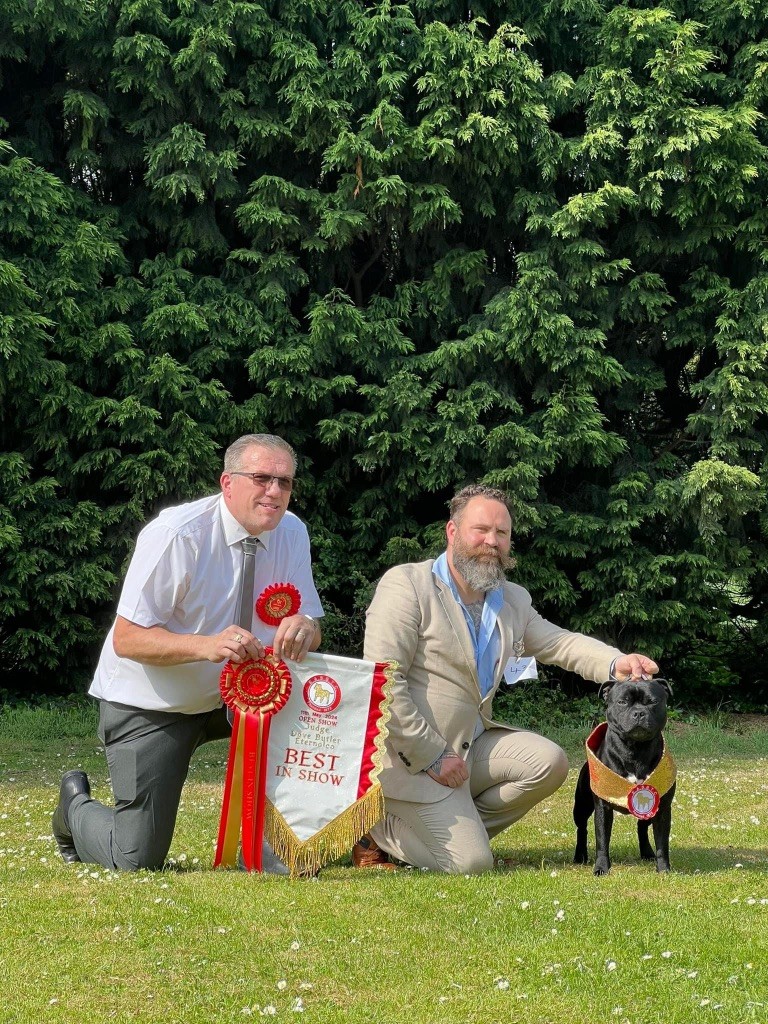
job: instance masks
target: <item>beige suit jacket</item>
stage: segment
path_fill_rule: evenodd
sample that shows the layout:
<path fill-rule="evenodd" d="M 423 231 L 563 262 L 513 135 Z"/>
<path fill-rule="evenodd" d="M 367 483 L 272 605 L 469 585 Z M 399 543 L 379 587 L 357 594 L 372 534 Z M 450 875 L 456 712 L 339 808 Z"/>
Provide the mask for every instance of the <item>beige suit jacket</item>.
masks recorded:
<path fill-rule="evenodd" d="M 466 758 L 480 718 L 485 727 L 510 728 L 492 720 L 492 702 L 510 657 L 533 656 L 545 664 L 553 664 L 598 682 L 608 679 L 612 661 L 622 652 L 597 640 L 561 628 L 544 619 L 534 608 L 527 590 L 510 582 L 504 584 L 504 602 L 497 620 L 501 638 L 492 691 L 482 699 L 471 636 L 462 611 L 447 585 L 432 573 L 433 560 L 394 567 L 382 577 L 367 613 L 364 655 L 369 661 L 397 663 L 388 737 L 380 780 L 386 797 L 421 802 L 436 802 L 451 792 L 423 773 L 447 747 Z"/>

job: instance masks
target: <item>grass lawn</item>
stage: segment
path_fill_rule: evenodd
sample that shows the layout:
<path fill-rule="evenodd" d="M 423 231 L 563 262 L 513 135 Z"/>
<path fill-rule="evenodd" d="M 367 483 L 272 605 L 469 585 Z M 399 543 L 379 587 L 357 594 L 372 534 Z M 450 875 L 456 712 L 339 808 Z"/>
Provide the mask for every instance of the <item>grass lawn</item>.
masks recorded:
<path fill-rule="evenodd" d="M 768 728 L 739 734 L 705 723 L 672 726 L 669 742 L 681 770 L 673 815 L 672 875 L 657 876 L 652 865 L 638 861 L 633 823 L 621 816 L 614 826 L 612 874 L 601 879 L 570 863 L 575 839 L 569 811 L 580 754 L 578 733 L 562 729 L 557 737 L 570 751 L 574 768 L 565 788 L 496 841 L 497 853 L 518 858 L 518 868 L 477 877 L 450 877 L 405 870 L 389 873 L 355 872 L 344 862 L 325 869 L 318 880 L 305 881 L 210 870 L 217 826 L 226 743 L 202 747 L 192 766 L 171 854 L 173 862 L 165 872 L 122 875 L 85 865 L 63 865 L 49 831 L 61 771 L 81 766 L 90 773 L 96 797 L 110 798 L 103 755 L 84 724 L 39 709 L 20 719 L 0 718 L 0 1023 L 96 1024 L 108 1021 L 177 1022 L 239 1022 L 259 1016 L 306 1022 L 376 1022 L 380 1024 L 597 1024 L 679 1024 L 702 1021 L 738 1024 L 768 1020 Z"/>

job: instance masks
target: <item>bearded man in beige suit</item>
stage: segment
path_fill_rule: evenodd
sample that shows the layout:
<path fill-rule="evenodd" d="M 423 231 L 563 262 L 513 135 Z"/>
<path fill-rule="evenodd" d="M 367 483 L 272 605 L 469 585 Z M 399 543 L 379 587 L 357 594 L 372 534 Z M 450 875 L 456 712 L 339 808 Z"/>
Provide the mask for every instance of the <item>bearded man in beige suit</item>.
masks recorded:
<path fill-rule="evenodd" d="M 546 738 L 492 721 L 492 701 L 509 661 L 527 655 L 599 682 L 612 678 L 648 678 L 659 669 L 655 662 L 640 654 L 626 654 L 593 638 L 565 630 L 544 619 L 535 609 L 527 590 L 506 580 L 505 571 L 515 565 L 510 556 L 512 523 L 505 492 L 474 484 L 461 490 L 450 503 L 451 518 L 446 527 L 447 549 L 438 559 L 394 567 L 382 577 L 367 613 L 364 656 L 371 661 L 397 663 L 384 765 L 380 778 L 385 796 L 386 815 L 353 850 L 353 863 L 359 867 L 392 867 L 390 857 L 414 866 L 453 873 L 478 873 L 492 868 L 494 860 L 489 841 L 562 785 L 569 767 L 564 751 Z"/>

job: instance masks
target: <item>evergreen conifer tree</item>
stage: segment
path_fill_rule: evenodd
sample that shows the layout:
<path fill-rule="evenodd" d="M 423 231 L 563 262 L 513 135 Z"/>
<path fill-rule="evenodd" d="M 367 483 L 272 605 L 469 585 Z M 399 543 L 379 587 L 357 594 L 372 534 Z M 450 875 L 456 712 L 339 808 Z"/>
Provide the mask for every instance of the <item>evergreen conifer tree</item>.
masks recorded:
<path fill-rule="evenodd" d="M 284 435 L 302 455 L 296 507 L 310 523 L 318 581 L 330 611 L 327 641 L 342 652 L 359 651 L 362 615 L 373 582 L 387 565 L 439 551 L 447 498 L 463 483 L 481 478 L 513 495 L 519 579 L 551 619 L 657 655 L 688 697 L 716 701 L 740 680 L 745 697 L 767 700 L 753 684 L 766 647 L 766 143 L 763 9 L 753 1 L 479 3 L 431 2 L 120 0 L 34 4 L 0 0 L 0 543 L 1 687 L 11 690 L 80 688 L 93 664 L 136 530 L 158 508 L 214 489 L 223 447 L 238 433 L 263 429 Z"/>

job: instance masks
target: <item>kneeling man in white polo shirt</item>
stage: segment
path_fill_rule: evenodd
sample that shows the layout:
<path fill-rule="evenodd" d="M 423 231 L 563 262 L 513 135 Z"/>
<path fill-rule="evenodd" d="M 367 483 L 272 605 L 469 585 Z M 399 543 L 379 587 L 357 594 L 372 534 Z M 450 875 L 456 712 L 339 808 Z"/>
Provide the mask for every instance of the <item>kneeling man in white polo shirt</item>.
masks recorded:
<path fill-rule="evenodd" d="M 141 531 L 124 583 L 114 624 L 106 639 L 89 693 L 100 701 L 99 735 L 105 747 L 114 796 L 114 808 L 92 799 L 87 774 L 78 770 L 64 773 L 52 829 L 64 861 L 97 863 L 111 869 L 131 870 L 162 867 L 170 846 L 182 790 L 192 753 L 203 742 L 228 736 L 231 730 L 219 695 L 220 664 L 264 657 L 264 646 L 273 646 L 276 656 L 297 661 L 320 646 L 321 632 L 315 619 L 324 613 L 312 577 L 309 537 L 305 525 L 287 509 L 297 466 L 293 448 L 275 435 L 250 434 L 240 438 L 226 450 L 219 494 L 165 510 Z M 265 611 L 265 592 L 277 584 L 288 613 L 278 619 Z"/>

